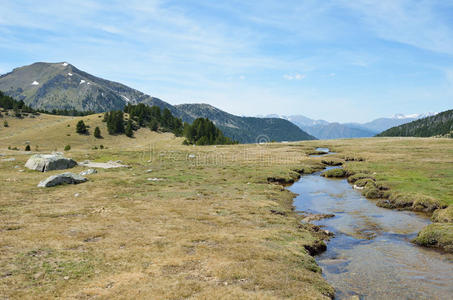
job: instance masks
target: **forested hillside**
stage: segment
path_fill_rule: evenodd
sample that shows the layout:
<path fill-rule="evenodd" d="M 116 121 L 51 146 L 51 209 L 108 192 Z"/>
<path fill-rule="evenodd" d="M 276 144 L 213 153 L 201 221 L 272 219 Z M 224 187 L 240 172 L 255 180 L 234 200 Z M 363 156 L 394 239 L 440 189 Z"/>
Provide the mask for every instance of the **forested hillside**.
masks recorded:
<path fill-rule="evenodd" d="M 391 128 L 377 135 L 378 136 L 402 136 L 407 137 L 411 136 L 416 137 L 423 137 L 442 136 L 453 137 L 453 110 L 450 110 L 443 112 L 436 115 L 421 119 L 406 124 Z"/>

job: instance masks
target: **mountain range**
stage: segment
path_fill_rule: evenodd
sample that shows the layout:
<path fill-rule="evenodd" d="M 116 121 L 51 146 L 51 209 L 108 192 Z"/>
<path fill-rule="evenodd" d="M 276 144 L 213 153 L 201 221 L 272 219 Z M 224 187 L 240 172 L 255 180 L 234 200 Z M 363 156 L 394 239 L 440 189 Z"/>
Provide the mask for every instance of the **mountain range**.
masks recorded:
<path fill-rule="evenodd" d="M 364 123 L 344 123 L 330 122 L 323 120 L 315 120 L 302 115 L 292 115 L 288 116 L 282 115 L 268 115 L 264 117 L 271 117 L 284 119 L 290 121 L 309 134 L 319 139 L 359 138 L 366 137 L 371 137 L 390 128 L 411 122 L 418 119 L 434 115 L 433 113 L 428 113 L 424 114 L 412 114 L 410 115 L 396 114 L 392 117 L 380 118 Z"/>
<path fill-rule="evenodd" d="M 22 100 L 29 106 L 35 109 L 41 109 L 49 111 L 66 109 L 70 110 L 102 112 L 122 109 L 129 103 L 134 104 L 143 103 L 151 106 L 156 105 L 163 109 L 168 108 L 173 114 L 190 123 L 197 118 L 202 117 L 210 119 L 229 137 L 242 143 L 253 143 L 257 141 L 291 141 L 316 139 L 288 120 L 277 118 L 263 118 L 235 116 L 207 104 L 194 104 L 172 105 L 158 98 L 150 96 L 120 83 L 103 79 L 87 73 L 66 62 L 54 63 L 37 62 L 33 64 L 17 68 L 10 72 L 0 76 L 0 90 L 17 100 Z"/>

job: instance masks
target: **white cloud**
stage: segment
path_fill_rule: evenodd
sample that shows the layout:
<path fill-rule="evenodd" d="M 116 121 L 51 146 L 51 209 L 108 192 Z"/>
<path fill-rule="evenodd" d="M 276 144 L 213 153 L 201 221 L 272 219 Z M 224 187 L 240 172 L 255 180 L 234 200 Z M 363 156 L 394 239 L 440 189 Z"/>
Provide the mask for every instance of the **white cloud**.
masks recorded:
<path fill-rule="evenodd" d="M 297 73 L 292 75 L 290 74 L 286 74 L 282 77 L 285 79 L 288 80 L 301 80 L 306 78 L 306 75 L 305 74 L 301 74 Z"/>

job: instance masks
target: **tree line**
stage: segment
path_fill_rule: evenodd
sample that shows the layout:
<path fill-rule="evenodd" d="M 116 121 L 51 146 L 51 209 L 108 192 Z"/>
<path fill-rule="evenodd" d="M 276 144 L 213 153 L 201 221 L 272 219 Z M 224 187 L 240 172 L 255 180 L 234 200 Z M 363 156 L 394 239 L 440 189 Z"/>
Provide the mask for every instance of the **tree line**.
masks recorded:
<path fill-rule="evenodd" d="M 56 115 L 73 116 L 83 116 L 90 115 L 96 113 L 93 111 L 78 111 L 74 109 L 69 109 L 71 110 L 66 109 L 60 110 L 54 109 L 50 111 L 45 110 L 41 109 L 34 109 L 29 106 L 27 106 L 23 100 L 17 100 L 11 97 L 6 95 L 0 90 L 0 107 L 4 109 L 9 109 L 13 110 L 16 117 L 21 117 L 23 113 L 30 113 L 34 114 L 41 113 Z"/>
<path fill-rule="evenodd" d="M 124 111 L 113 111 L 105 113 L 103 121 L 107 123 L 108 134 L 125 134 L 131 138 L 135 131 L 140 128 L 146 127 L 153 131 L 167 132 L 171 132 L 177 136 L 185 136 L 184 144 L 204 145 L 223 144 L 231 144 L 238 143 L 224 136 L 222 132 L 217 128 L 213 122 L 206 118 L 198 118 L 191 124 L 184 122 L 179 118 L 174 116 L 168 108 L 161 109 L 159 106 L 149 106 L 141 103 L 137 105 L 128 104 L 124 107 Z M 128 113 L 129 117 L 125 122 L 124 113 Z"/>
<path fill-rule="evenodd" d="M 222 131 L 216 127 L 214 123 L 207 118 L 198 118 L 191 124 L 185 123 L 184 130 L 184 135 L 186 139 L 183 144 L 208 145 L 231 144 L 237 144 L 237 142 L 223 135 Z"/>
<path fill-rule="evenodd" d="M 103 121 L 107 123 L 107 130 L 110 135 L 123 134 L 129 137 L 133 137 L 135 131 L 143 127 L 148 127 L 151 131 L 170 132 L 178 136 L 185 136 L 184 144 L 204 145 L 223 144 L 233 144 L 237 142 L 225 136 L 220 129 L 217 128 L 213 122 L 206 118 L 198 118 L 191 124 L 183 123 L 181 119 L 173 115 L 168 108 L 161 109 L 159 106 L 149 106 L 142 103 L 136 105 L 129 104 L 125 106 L 123 111 L 115 111 L 105 112 Z M 21 113 L 41 113 L 70 116 L 83 116 L 95 113 L 90 111 L 82 112 L 75 110 L 52 110 L 51 112 L 44 110 L 35 110 L 25 104 L 23 100 L 18 101 L 0 91 L 0 106 L 4 109 L 13 109 L 16 117 L 21 117 Z M 80 134 L 88 134 L 88 128 L 81 119 L 76 126 L 76 132 Z M 94 134 L 97 138 L 101 138 L 100 128 L 96 127 Z M 128 114 L 129 118 L 125 121 L 124 113 Z"/>

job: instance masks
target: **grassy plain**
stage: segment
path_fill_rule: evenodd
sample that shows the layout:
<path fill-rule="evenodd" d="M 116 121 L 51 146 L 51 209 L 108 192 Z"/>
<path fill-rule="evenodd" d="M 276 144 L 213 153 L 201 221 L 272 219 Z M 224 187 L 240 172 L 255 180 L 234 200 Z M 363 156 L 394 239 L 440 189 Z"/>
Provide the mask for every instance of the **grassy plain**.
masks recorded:
<path fill-rule="evenodd" d="M 1 159 L 15 157 L 15 161 L 0 161 L 0 214 L 2 220 L 0 242 L 0 296 L 10 298 L 48 298 L 53 297 L 76 298 L 111 298 L 176 299 L 187 298 L 212 299 L 216 298 L 249 299 L 306 298 L 321 299 L 333 296 L 333 290 L 322 277 L 318 266 L 305 248 L 312 249 L 321 241 L 310 225 L 301 225 L 296 214 L 292 210 L 292 194 L 279 185 L 267 183 L 268 177 L 290 179 L 299 176 L 291 169 L 303 167 L 319 167 L 319 162 L 310 160 L 305 154 L 313 146 L 297 145 L 253 145 L 194 147 L 182 146 L 182 139 L 169 134 L 158 134 L 145 129 L 139 130 L 134 138 L 107 136 L 104 122 L 97 116 L 82 117 L 90 127 L 100 126 L 104 139 L 75 134 L 75 124 L 80 118 L 49 116 L 42 115 L 39 119 L 8 120 L 10 127 L 1 129 L 0 146 Z M 31 153 L 7 150 L 8 146 L 22 149 L 28 141 L 33 151 L 38 144 L 39 152 L 60 151 L 69 143 L 72 149 L 64 154 L 79 161 L 88 159 L 97 161 L 120 160 L 132 168 L 100 170 L 85 183 L 44 189 L 35 187 L 39 181 L 60 171 L 42 173 L 24 169 L 23 165 Z M 69 171 L 80 172 L 83 168 L 77 167 Z M 93 150 L 101 144 L 108 148 Z"/>
<path fill-rule="evenodd" d="M 277 184 L 268 184 L 269 178 L 290 182 L 298 177 L 296 170 L 310 172 L 321 167 L 321 159 L 306 156 L 317 147 L 328 147 L 337 152 L 331 159 L 355 158 L 345 162 L 345 169 L 373 174 L 377 182 L 387 185 L 391 192 L 432 197 L 447 205 L 453 202 L 453 140 L 380 138 L 257 145 L 209 146 L 201 147 L 183 146 L 181 138 L 140 129 L 132 139 L 122 136 L 108 136 L 100 115 L 81 117 L 42 116 L 19 120 L 7 117 L 10 127 L 0 129 L 0 183 L 0 254 L 0 296 L 7 298 L 45 298 L 54 297 L 77 298 L 121 298 L 276 299 L 281 298 L 320 299 L 332 297 L 334 291 L 324 280 L 317 265 L 306 249 L 316 248 L 323 236 L 312 227 L 300 223 L 300 217 L 292 211 L 292 194 Z M 100 170 L 85 183 L 44 189 L 35 187 L 39 181 L 60 171 L 42 173 L 22 168 L 31 152 L 8 150 L 8 147 L 23 149 L 28 141 L 33 152 L 46 153 L 55 150 L 62 151 L 68 143 L 72 149 L 64 154 L 79 161 L 88 159 L 98 161 L 120 160 L 132 168 Z M 99 125 L 104 139 L 75 134 L 75 125 L 81 118 L 90 126 L 90 132 Z M 70 171 L 79 172 L 84 168 L 77 167 Z M 102 144 L 106 149 L 92 149 Z M 443 217 L 446 213 L 434 213 Z M 3 160 L 13 157 L 15 161 Z"/>

